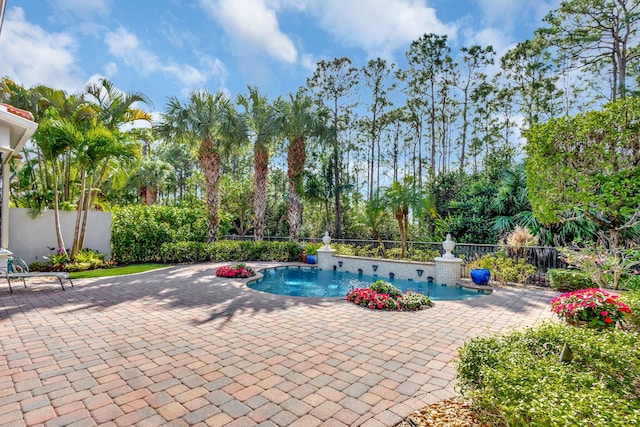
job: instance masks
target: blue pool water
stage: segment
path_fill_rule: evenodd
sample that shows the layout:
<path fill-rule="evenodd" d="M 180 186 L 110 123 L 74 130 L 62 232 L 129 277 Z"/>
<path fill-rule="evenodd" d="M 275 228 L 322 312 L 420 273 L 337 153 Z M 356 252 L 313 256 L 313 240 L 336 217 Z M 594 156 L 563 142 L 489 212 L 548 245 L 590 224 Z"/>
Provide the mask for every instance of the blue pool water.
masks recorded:
<path fill-rule="evenodd" d="M 462 300 L 476 298 L 487 294 L 483 291 L 479 291 L 455 286 L 442 286 L 437 284 L 397 279 L 386 279 L 379 277 L 327 270 L 321 270 L 311 267 L 296 267 L 273 268 L 262 270 L 264 277 L 253 282 L 249 282 L 247 286 L 255 290 L 271 293 L 292 296 L 325 298 L 330 297 L 344 297 L 353 288 L 366 288 L 376 281 L 382 279 L 394 285 L 404 292 L 410 290 L 427 295 L 433 300 Z"/>

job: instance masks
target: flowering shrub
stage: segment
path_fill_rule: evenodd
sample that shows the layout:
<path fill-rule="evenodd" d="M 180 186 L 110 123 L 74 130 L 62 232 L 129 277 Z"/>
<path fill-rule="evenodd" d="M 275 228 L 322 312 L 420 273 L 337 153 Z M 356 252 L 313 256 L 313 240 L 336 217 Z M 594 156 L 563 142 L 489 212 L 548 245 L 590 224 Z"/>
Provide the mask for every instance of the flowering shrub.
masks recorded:
<path fill-rule="evenodd" d="M 346 296 L 347 300 L 356 304 L 370 309 L 387 310 L 418 310 L 433 304 L 427 296 L 410 291 L 401 294 L 400 290 L 392 285 L 382 281 L 378 281 L 369 288 L 355 288 L 348 292 Z M 383 288 L 391 292 L 385 293 L 378 291 Z"/>
<path fill-rule="evenodd" d="M 559 295 L 551 300 L 551 310 L 561 318 L 570 323 L 574 323 L 587 322 L 588 326 L 594 328 L 613 328 L 625 315 L 625 313 L 631 313 L 630 307 L 626 304 L 618 300 L 618 296 L 610 294 L 597 288 L 590 288 L 566 293 Z"/>
<path fill-rule="evenodd" d="M 403 310 L 419 310 L 427 306 L 433 306 L 430 298 L 422 294 L 410 291 L 408 291 L 398 298 L 398 302 Z"/>
<path fill-rule="evenodd" d="M 636 266 L 640 264 L 640 250 L 626 249 L 606 248 L 603 246 L 596 246 L 591 243 L 582 248 L 557 248 L 564 261 L 571 266 L 587 273 L 597 286 L 618 289 L 620 285 L 622 277 L 629 272 Z"/>
<path fill-rule="evenodd" d="M 216 276 L 220 277 L 235 278 L 246 278 L 254 276 L 256 274 L 254 270 L 244 264 L 240 263 L 233 266 L 225 266 L 221 267 L 216 270 Z"/>
<path fill-rule="evenodd" d="M 352 302 L 358 305 L 372 309 L 400 310 L 400 304 L 388 294 L 379 293 L 374 290 L 367 288 L 362 289 L 360 288 L 355 288 L 347 293 L 347 300 Z"/>

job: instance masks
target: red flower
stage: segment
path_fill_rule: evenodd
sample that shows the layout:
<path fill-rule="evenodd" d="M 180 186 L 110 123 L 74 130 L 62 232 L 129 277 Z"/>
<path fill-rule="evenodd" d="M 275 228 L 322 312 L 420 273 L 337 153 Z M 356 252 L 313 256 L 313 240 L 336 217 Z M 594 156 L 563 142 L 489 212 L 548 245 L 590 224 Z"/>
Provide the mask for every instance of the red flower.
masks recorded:
<path fill-rule="evenodd" d="M 604 320 L 605 323 L 610 324 L 612 321 L 612 319 L 608 317 L 607 316 Z"/>
<path fill-rule="evenodd" d="M 609 313 L 605 310 L 600 312 L 601 316 L 606 317 L 608 314 Z"/>

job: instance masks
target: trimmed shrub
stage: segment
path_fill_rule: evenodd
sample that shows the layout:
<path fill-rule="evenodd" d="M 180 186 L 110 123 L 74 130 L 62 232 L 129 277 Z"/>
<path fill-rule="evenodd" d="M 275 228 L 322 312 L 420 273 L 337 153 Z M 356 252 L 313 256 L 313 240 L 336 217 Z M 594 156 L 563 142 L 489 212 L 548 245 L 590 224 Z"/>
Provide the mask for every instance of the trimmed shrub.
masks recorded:
<path fill-rule="evenodd" d="M 424 307 L 429 307 L 433 305 L 433 304 L 429 297 L 422 294 L 411 291 L 407 291 L 400 297 L 397 300 L 401 308 L 401 309 L 410 311 L 419 310 Z"/>
<path fill-rule="evenodd" d="M 429 297 L 421 294 L 410 291 L 403 293 L 396 287 L 389 283 L 379 279 L 367 288 L 355 288 L 348 292 L 346 296 L 347 300 L 356 304 L 370 309 L 387 310 L 399 310 L 414 311 L 433 306 L 433 304 Z"/>
<path fill-rule="evenodd" d="M 555 269 L 551 269 L 546 272 L 550 283 L 550 287 L 561 292 L 567 292 L 571 291 L 591 288 L 596 286 L 586 273 L 579 270 Z"/>
<path fill-rule="evenodd" d="M 534 328 L 498 336 L 475 338 L 465 343 L 459 351 L 458 376 L 458 388 L 465 397 L 471 399 L 475 411 L 482 421 L 495 426 L 562 425 L 616 426 L 640 425 L 640 393 L 637 382 L 640 377 L 640 339 L 638 335 L 616 330 L 603 331 L 586 328 L 578 328 L 548 322 Z M 572 362 L 560 362 L 559 356 L 566 342 L 572 353 Z"/>
<path fill-rule="evenodd" d="M 112 258 L 120 263 L 147 262 L 156 262 L 160 260 L 159 250 L 164 243 L 187 242 L 206 242 L 206 223 L 203 209 L 165 206 L 127 206 L 114 209 L 112 223 Z"/>
<path fill-rule="evenodd" d="M 157 252 L 155 262 L 172 263 L 214 262 L 241 261 L 274 261 L 289 262 L 298 261 L 301 257 L 302 250 L 296 242 L 272 242 L 232 241 L 223 240 L 209 243 L 197 242 L 186 242 L 164 243 Z"/>
<path fill-rule="evenodd" d="M 378 280 L 370 285 L 369 289 L 381 294 L 388 294 L 391 298 L 396 298 L 403 294 L 402 293 L 399 288 L 396 287 L 389 283 L 382 280 Z"/>

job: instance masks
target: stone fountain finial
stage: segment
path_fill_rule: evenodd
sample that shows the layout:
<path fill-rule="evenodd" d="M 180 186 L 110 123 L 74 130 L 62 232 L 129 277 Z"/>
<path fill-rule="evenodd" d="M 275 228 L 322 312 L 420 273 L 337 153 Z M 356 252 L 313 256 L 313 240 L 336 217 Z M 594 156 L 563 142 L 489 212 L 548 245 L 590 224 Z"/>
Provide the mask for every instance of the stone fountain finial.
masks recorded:
<path fill-rule="evenodd" d="M 454 259 L 455 257 L 452 252 L 455 247 L 455 243 L 451 240 L 451 235 L 449 232 L 446 236 L 446 240 L 442 243 L 443 248 L 445 252 L 442 256 L 442 258 L 449 259 Z"/>
<path fill-rule="evenodd" d="M 323 249 L 327 250 L 331 250 L 330 249 L 329 245 L 331 241 L 331 237 L 329 235 L 328 231 L 325 231 L 325 235 L 323 236 L 322 241 L 324 244 L 324 245 Z"/>

